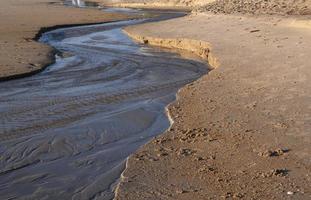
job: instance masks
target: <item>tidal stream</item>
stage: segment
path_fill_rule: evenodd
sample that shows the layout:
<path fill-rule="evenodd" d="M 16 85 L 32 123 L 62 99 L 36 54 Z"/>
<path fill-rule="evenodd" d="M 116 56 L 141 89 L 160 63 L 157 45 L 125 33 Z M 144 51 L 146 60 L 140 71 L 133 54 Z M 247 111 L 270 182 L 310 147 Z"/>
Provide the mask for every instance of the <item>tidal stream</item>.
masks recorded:
<path fill-rule="evenodd" d="M 165 107 L 175 99 L 176 92 L 184 85 L 197 79 L 207 72 L 207 66 L 202 62 L 183 58 L 176 53 L 135 43 L 124 34 L 121 29 L 126 26 L 145 22 L 149 19 L 141 19 L 96 25 L 59 29 L 45 33 L 40 40 L 56 48 L 63 56 L 57 56 L 56 63 L 50 66 L 42 73 L 26 78 L 0 83 L 0 199 L 112 199 L 114 195 L 114 188 L 125 166 L 126 158 L 155 136 L 165 131 L 170 124 L 165 113 Z M 161 20 L 176 17 L 176 14 L 167 12 L 151 20 Z"/>

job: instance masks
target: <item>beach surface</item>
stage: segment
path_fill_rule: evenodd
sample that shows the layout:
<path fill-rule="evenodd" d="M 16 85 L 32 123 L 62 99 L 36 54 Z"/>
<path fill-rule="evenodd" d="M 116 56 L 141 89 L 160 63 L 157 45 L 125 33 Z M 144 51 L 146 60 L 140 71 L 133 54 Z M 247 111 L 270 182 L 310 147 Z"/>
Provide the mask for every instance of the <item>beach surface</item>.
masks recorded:
<path fill-rule="evenodd" d="M 261 0 L 248 0 L 249 6 L 241 7 L 238 0 L 218 0 L 212 4 L 198 8 L 192 15 L 177 19 L 128 27 L 123 31 L 134 39 L 145 44 L 191 51 L 210 64 L 211 72 L 179 90 L 176 101 L 167 107 L 171 127 L 129 157 L 116 190 L 115 200 L 134 199 L 197 199 L 311 199 L 311 145 L 311 67 L 311 25 L 309 1 L 286 1 L 257 4 Z M 177 89 L 200 76 L 189 77 L 188 67 L 192 62 L 182 60 L 159 63 L 162 53 L 129 43 L 127 38 L 120 43 L 120 29 L 103 34 L 83 36 L 66 40 L 68 45 L 81 47 L 69 49 L 87 61 L 72 65 L 70 58 L 56 64 L 51 69 L 36 77 L 3 84 L 1 102 L 2 116 L 1 175 L 2 197 L 57 197 L 83 199 L 111 199 L 116 181 L 123 169 L 124 158 L 151 138 L 163 131 L 169 124 L 163 112 L 164 106 L 171 102 Z M 60 1 L 52 2 L 45 0 L 3 1 L 0 10 L 0 79 L 4 80 L 32 74 L 41 71 L 54 61 L 55 50 L 46 44 L 36 42 L 43 28 L 113 21 L 130 18 L 123 14 L 108 13 L 94 9 L 81 9 L 63 6 Z M 134 84 L 117 84 L 125 88 L 117 93 L 106 92 L 107 84 L 118 82 L 124 74 L 120 68 L 128 74 L 144 74 L 145 80 Z M 150 5 L 163 7 L 164 3 L 147 1 L 119 1 L 119 5 L 148 7 Z M 140 140 L 130 147 L 125 140 L 123 145 L 115 146 L 114 136 L 120 139 L 131 132 Z M 120 46 L 132 50 L 120 63 L 105 57 L 115 53 L 119 60 Z M 204 1 L 169 1 L 168 6 L 174 6 L 179 2 L 178 7 L 203 5 Z M 145 67 L 149 66 L 165 68 L 168 64 L 172 72 L 163 74 Z M 67 29 L 71 37 L 83 33 L 84 28 Z M 130 98 L 139 99 L 140 107 L 131 102 L 123 103 Z M 119 160 L 115 160 L 117 154 L 109 149 L 120 148 Z M 113 101 L 117 111 L 111 115 L 110 105 Z M 161 90 L 167 88 L 166 81 L 170 82 L 168 95 Z M 106 79 L 101 79 L 108 74 L 102 64 L 112 71 Z M 107 157 L 112 167 L 110 171 L 102 166 L 107 166 Z M 142 59 L 147 55 L 158 56 L 151 59 Z M 174 68 L 181 65 L 186 73 Z M 147 138 L 140 138 L 140 133 L 148 134 Z M 108 135 L 112 138 L 106 149 Z M 66 35 L 66 30 L 58 30 L 61 34 Z M 135 65 L 138 59 L 144 64 Z M 112 91 L 120 89 L 111 85 Z M 159 118 L 165 123 L 155 123 Z M 84 160 L 85 151 L 90 155 Z M 180 82 L 174 78 L 186 78 Z M 113 183 L 102 185 L 111 179 Z M 135 57 L 139 48 L 139 59 Z M 158 96 L 154 101 L 154 90 Z M 155 78 L 160 81 L 149 82 Z M 149 87 L 146 83 L 156 84 Z M 102 131 L 109 126 L 109 131 Z M 78 175 L 77 170 L 84 171 Z M 106 49 L 107 45 L 114 48 Z"/>
<path fill-rule="evenodd" d="M 54 62 L 54 50 L 50 47 L 44 44 L 35 41 L 37 35 L 42 28 L 48 27 L 77 24 L 82 24 L 95 23 L 119 20 L 128 18 L 129 17 L 123 14 L 107 13 L 96 9 L 76 8 L 63 6 L 60 1 L 56 1 L 52 2 L 48 0 L 29 0 L 25 1 L 21 0 L 14 0 L 10 1 L 2 1 L 0 9 L 0 71 L 0 79 L 11 78 L 39 71 L 46 66 Z"/>
<path fill-rule="evenodd" d="M 132 199 L 226 199 L 311 199 L 311 162 L 310 158 L 311 126 L 311 73 L 310 62 L 311 25 L 309 16 L 284 17 L 276 16 L 249 16 L 200 13 L 195 13 L 190 16 L 172 20 L 129 27 L 125 31 L 136 40 L 153 45 L 185 49 L 190 48 L 193 52 L 207 57 L 214 70 L 197 81 L 184 87 L 179 91 L 177 100 L 169 106 L 168 111 L 173 124 L 169 130 L 146 145 L 128 159 L 127 166 L 117 190 L 115 200 Z M 197 44 L 194 49 L 193 43 Z"/>

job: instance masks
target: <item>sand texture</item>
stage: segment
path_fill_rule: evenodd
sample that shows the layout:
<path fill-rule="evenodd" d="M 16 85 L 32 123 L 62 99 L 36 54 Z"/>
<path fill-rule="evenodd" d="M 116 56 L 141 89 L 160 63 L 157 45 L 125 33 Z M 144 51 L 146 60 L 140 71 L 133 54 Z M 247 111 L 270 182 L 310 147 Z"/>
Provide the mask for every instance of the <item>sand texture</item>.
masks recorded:
<path fill-rule="evenodd" d="M 198 10 L 202 12 L 209 11 L 216 13 L 238 13 L 259 14 L 268 14 L 291 15 L 311 15 L 311 1 L 309 0 L 251 0 L 217 0 L 209 4 L 201 7 Z"/>
<path fill-rule="evenodd" d="M 127 31 L 127 29 L 124 29 L 124 32 L 130 37 L 136 41 L 154 46 L 158 46 L 170 49 L 181 50 L 182 54 L 186 51 L 190 52 L 195 55 L 199 56 L 202 60 L 208 63 L 209 63 L 208 68 L 212 69 L 218 67 L 219 65 L 218 60 L 213 55 L 210 51 L 211 45 L 207 42 L 202 41 L 198 40 L 194 40 L 182 38 L 165 38 L 167 39 L 160 38 L 156 38 L 145 36 L 141 36 L 136 34 L 132 34 L 131 31 Z"/>
<path fill-rule="evenodd" d="M 140 42 L 152 45 L 189 50 L 209 62 L 213 70 L 199 80 L 189 84 L 180 90 L 176 101 L 169 106 L 167 110 L 172 126 L 162 135 L 157 137 L 130 157 L 116 192 L 115 200 L 164 199 L 194 200 L 217 199 L 311 199 L 311 150 L 310 146 L 311 138 L 311 78 L 311 45 L 310 1 L 277 0 L 269 1 L 250 0 L 241 5 L 241 0 L 219 0 L 206 6 L 207 1 L 147 1 L 113 1 L 121 5 L 166 6 L 194 7 L 201 6 L 193 15 L 178 19 L 129 27 L 125 30 L 128 35 Z M 26 134 L 24 127 L 39 119 L 36 126 L 29 128 L 29 135 L 45 132 L 47 127 L 58 127 L 74 119 L 68 111 L 74 116 L 76 111 L 81 113 L 102 114 L 103 104 L 112 99 L 104 93 L 107 86 L 84 88 L 79 88 L 86 92 L 83 97 L 73 98 L 77 103 L 65 95 L 75 95 L 77 83 L 84 84 L 97 83 L 106 72 L 98 73 L 91 71 L 92 75 L 83 76 L 69 65 L 67 69 L 56 63 L 56 71 L 48 71 L 36 77 L 25 80 L 17 80 L 16 84 L 5 83 L 3 89 L 3 129 L 7 137 L 11 137 L 12 133 L 9 128 L 18 128 L 13 136 Z M 95 10 L 64 7 L 58 4 L 51 4 L 46 0 L 14 0 L 2 2 L 0 9 L 0 79 L 39 71 L 54 61 L 54 48 L 34 41 L 42 27 L 52 27 L 56 25 L 95 23 L 123 19 L 124 15 L 108 14 Z M 65 168 L 60 161 L 55 168 L 54 158 L 65 158 L 88 149 L 90 144 L 105 143 L 99 139 L 97 132 L 88 132 L 78 126 L 67 132 L 67 139 L 53 137 L 55 133 L 49 133 L 50 138 L 45 135 L 36 135 L 38 143 L 28 140 L 23 143 L 4 138 L 1 152 L 8 152 L 0 157 L 4 163 L 3 195 L 36 191 L 33 195 L 42 197 L 46 195 L 69 195 L 68 190 L 63 185 L 72 188 L 64 177 L 74 173 L 70 164 Z M 71 190 L 72 194 L 81 195 L 87 199 L 103 196 L 101 181 L 111 176 L 117 177 L 123 168 L 117 165 L 112 175 L 108 169 L 108 174 L 82 167 L 86 174 L 93 173 L 95 178 L 100 179 L 89 184 L 90 175 L 83 176 L 85 182 L 81 181 L 81 176 L 74 175 L 72 181 L 76 185 L 85 183 L 86 190 Z M 56 170 L 62 167 L 66 170 L 60 171 L 59 180 L 63 184 L 47 181 L 55 187 L 62 189 L 64 193 L 57 193 L 49 185 L 45 185 L 49 192 L 42 192 L 42 188 L 36 186 L 36 182 L 53 177 L 34 169 L 35 176 L 30 175 L 26 168 L 32 164 L 40 166 L 44 172 L 47 168 L 37 155 L 42 155 L 42 160 L 50 162 Z M 120 128 L 124 127 L 124 134 L 139 128 L 131 122 L 137 115 L 145 119 L 144 112 L 121 112 L 123 122 L 128 122 L 131 126 L 114 126 Z M 94 161 L 105 162 L 97 153 L 88 160 L 76 160 L 76 157 L 70 157 L 73 162 L 78 161 L 77 166 L 86 166 Z M 223 15 L 237 13 L 254 14 L 307 15 L 294 18 L 275 16 L 257 16 Z M 96 128 L 95 123 L 108 127 L 99 117 L 92 114 L 86 124 Z M 113 96 L 118 101 L 130 94 L 138 98 L 143 98 L 141 90 L 133 93 L 124 88 L 125 94 Z M 65 73 L 74 80 L 61 78 L 66 83 L 72 84 L 67 91 L 63 89 L 64 84 L 57 79 Z M 8 173 L 21 168 L 25 170 L 16 178 Z M 84 144 L 71 149 L 70 142 L 76 139 Z M 173 81 L 168 72 L 167 76 L 157 75 L 166 81 Z M 87 137 L 79 137 L 78 131 L 87 132 Z M 49 113 L 61 111 L 57 118 Z M 108 157 L 114 159 L 115 153 L 108 152 Z M 105 61 L 95 66 L 101 70 Z M 57 119 L 63 115 L 71 120 Z M 107 38 L 102 36 L 91 39 L 98 40 Z M 50 80 L 50 85 L 39 85 Z M 45 100 L 50 94 L 53 101 Z M 117 75 L 108 80 L 120 79 Z M 51 149 L 61 153 L 54 155 Z M 88 93 L 97 93 L 90 98 Z M 159 73 L 146 69 L 148 73 Z M 144 127 L 138 131 L 149 131 Z M 43 104 L 29 104 L 29 101 Z M 129 59 L 136 61 L 132 54 Z M 49 143 L 40 142 L 47 140 L 53 141 Z M 21 105 L 20 111 L 15 105 Z M 20 161 L 17 156 L 24 156 Z M 104 165 L 99 163 L 99 170 Z M 172 99 L 163 98 L 165 102 Z M 113 31 L 110 36 L 116 37 Z M 51 131 L 62 131 L 56 128 Z M 153 86 L 147 90 L 158 88 Z M 109 198 L 114 195 L 110 191 Z M 102 54 L 100 59 L 106 59 Z M 8 187 L 11 182 L 14 187 Z M 153 78 L 154 74 L 146 77 Z M 124 62 L 130 66 L 131 62 Z M 97 41 L 95 46 L 101 44 Z M 53 109 L 59 105 L 58 110 Z M 165 63 L 160 66 L 170 65 Z"/>
<path fill-rule="evenodd" d="M 26 1 L 20 0 L 1 1 L 0 14 L 0 79 L 14 75 L 19 75 L 40 70 L 50 63 L 54 61 L 54 53 L 52 48 L 43 44 L 41 44 L 33 40 L 42 27 L 51 27 L 57 25 L 78 24 L 102 22 L 114 20 L 124 19 L 126 16 L 119 14 L 105 13 L 95 9 L 81 9 L 66 7 L 59 4 L 49 4 L 50 1 L 46 0 L 28 0 Z"/>
<path fill-rule="evenodd" d="M 311 86 L 310 82 L 311 72 L 310 64 L 311 60 L 311 30 L 310 21 L 301 18 L 253 17 L 226 15 L 200 14 L 187 17 L 156 23 L 134 26 L 125 30 L 136 38 L 148 38 L 150 44 L 153 37 L 158 41 L 162 38 L 163 44 L 156 41 L 156 45 L 168 46 L 167 42 L 173 39 L 187 41 L 182 39 L 200 40 L 210 44 L 209 50 L 218 61 L 219 66 L 199 80 L 179 90 L 177 101 L 170 105 L 168 109 L 173 125 L 161 136 L 156 138 L 130 157 L 117 190 L 116 200 L 161 199 L 203 199 L 239 198 L 244 199 L 311 199 L 311 170 L 310 149 L 311 135 Z"/>
<path fill-rule="evenodd" d="M 155 8 L 175 8 L 193 9 L 197 12 L 202 12 L 225 13 L 230 14 L 234 13 L 253 14 L 263 14 L 294 15 L 307 15 L 311 14 L 311 0 L 94 0 L 101 3 L 106 4 L 124 7 L 132 7 Z"/>
<path fill-rule="evenodd" d="M 180 8 L 191 8 L 203 6 L 215 1 L 216 0 L 96 0 L 94 1 L 99 2 L 106 5 L 111 5 L 125 7 L 135 7 L 152 8 L 156 7 L 157 8 L 175 8 L 173 9 Z"/>

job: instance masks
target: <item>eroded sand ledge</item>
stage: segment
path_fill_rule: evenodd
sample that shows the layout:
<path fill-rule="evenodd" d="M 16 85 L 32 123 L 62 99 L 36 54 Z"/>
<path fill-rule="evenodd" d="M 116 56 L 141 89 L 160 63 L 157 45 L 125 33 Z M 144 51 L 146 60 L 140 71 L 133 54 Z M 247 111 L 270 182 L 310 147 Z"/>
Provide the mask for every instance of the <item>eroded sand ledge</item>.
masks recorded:
<path fill-rule="evenodd" d="M 0 80 L 4 80 L 12 78 L 25 76 L 40 71 L 46 66 L 50 64 L 54 61 L 54 50 L 50 47 L 34 40 L 38 32 L 44 27 L 52 27 L 58 25 L 77 24 L 86 24 L 112 21 L 124 19 L 128 19 L 129 17 L 121 14 L 105 13 L 102 11 L 94 9 L 82 9 L 65 7 L 59 3 L 62 1 L 58 1 L 54 4 L 50 4 L 50 0 L 29 0 L 25 1 L 19 0 L 13 0 L 11 1 L 5 1 L 1 2 L 0 13 L 1 13 L 0 26 L 0 61 Z"/>
<path fill-rule="evenodd" d="M 211 45 L 207 42 L 198 40 L 194 40 L 185 38 L 157 38 L 146 36 L 142 36 L 137 34 L 133 34 L 131 31 L 127 31 L 127 29 L 124 29 L 124 33 L 125 33 L 130 37 L 135 40 L 141 43 L 167 48 L 173 49 L 177 49 L 189 51 L 200 57 L 204 60 L 209 63 L 211 69 L 217 68 L 219 65 L 218 59 L 214 57 L 211 51 Z"/>
<path fill-rule="evenodd" d="M 168 47 L 186 48 L 179 38 L 186 38 L 212 45 L 213 58 L 218 58 L 221 65 L 199 80 L 179 90 L 177 101 L 169 106 L 169 111 L 174 121 L 173 125 L 166 133 L 150 142 L 129 158 L 123 177 L 116 193 L 116 199 L 215 199 L 226 198 L 285 199 L 294 195 L 298 199 L 310 199 L 311 171 L 310 149 L 311 136 L 309 131 L 311 127 L 311 84 L 310 53 L 311 33 L 309 17 L 301 19 L 273 17 L 251 17 L 228 15 L 199 14 L 188 17 L 161 22 L 128 27 L 125 31 L 135 39 L 154 45 L 161 45 Z"/>

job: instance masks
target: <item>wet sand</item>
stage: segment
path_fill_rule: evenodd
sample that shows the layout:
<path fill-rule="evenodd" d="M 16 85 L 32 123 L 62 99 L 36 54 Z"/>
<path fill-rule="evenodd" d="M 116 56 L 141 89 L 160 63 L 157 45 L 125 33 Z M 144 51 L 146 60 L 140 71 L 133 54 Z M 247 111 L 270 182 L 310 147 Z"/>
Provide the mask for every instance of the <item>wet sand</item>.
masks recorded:
<path fill-rule="evenodd" d="M 6 77 L 37 71 L 43 68 L 54 61 L 54 50 L 48 46 L 37 42 L 33 40 L 42 27 L 50 27 L 58 25 L 79 24 L 105 22 L 123 19 L 127 19 L 129 17 L 123 14 L 106 13 L 96 9 L 82 9 L 66 7 L 62 6 L 58 0 L 53 4 L 48 0 L 28 0 L 26 1 L 20 0 L 1 1 L 0 12 L 0 78 L 2 80 Z"/>
<path fill-rule="evenodd" d="M 187 41 L 198 41 L 208 45 L 206 50 L 217 62 L 212 71 L 197 81 L 179 90 L 177 101 L 169 106 L 169 113 L 174 124 L 169 130 L 146 145 L 128 159 L 127 166 L 117 190 L 116 200 L 161 199 L 282 199 L 311 199 L 311 162 L 310 158 L 311 126 L 311 82 L 310 54 L 311 32 L 310 20 L 308 16 L 285 17 L 275 16 L 246 16 L 234 15 L 195 14 L 191 16 L 162 22 L 140 25 L 126 28 L 128 34 L 141 41 L 147 40 L 151 44 L 161 46 L 173 46 L 185 49 Z"/>
<path fill-rule="evenodd" d="M 177 101 L 169 106 L 170 121 L 174 123 L 169 130 L 146 145 L 129 158 L 126 169 L 118 186 L 116 199 L 219 199 L 223 198 L 246 199 L 310 199 L 311 172 L 310 165 L 310 97 L 310 22 L 307 17 L 288 18 L 280 17 L 199 14 L 184 18 L 130 28 L 125 30 L 136 39 L 155 45 L 185 49 L 193 46 L 188 41 L 195 41 L 199 48 L 204 47 L 206 51 L 201 54 L 201 50 L 191 50 L 200 55 L 208 55 L 207 60 L 212 56 L 214 70 L 194 83 L 189 84 L 179 91 Z M 165 105 L 174 99 L 172 94 L 186 82 L 174 84 L 175 79 L 168 74 L 157 76 L 174 82 L 164 86 L 155 82 L 151 87 L 123 88 L 123 84 L 106 92 L 106 85 L 119 79 L 124 83 L 129 80 L 120 78 L 133 73 L 123 69 L 124 64 L 108 59 L 109 65 L 117 66 L 118 72 L 112 70 L 100 59 L 81 55 L 82 59 L 71 57 L 62 59 L 43 74 L 3 87 L 1 100 L 2 126 L 3 133 L 1 148 L 1 190 L 2 196 L 66 198 L 86 199 L 90 198 L 109 199 L 114 196 L 111 192 L 117 183 L 105 180 L 116 180 L 124 167 L 124 158 L 155 135 L 141 136 L 144 132 L 160 134 L 169 124 L 163 112 Z M 67 50 L 72 45 L 80 48 L 68 50 L 74 52 L 82 50 L 91 55 L 103 50 L 98 40 L 111 39 L 111 34 L 100 36 L 68 39 L 68 44 L 58 46 Z M 154 77 L 139 69 L 144 81 L 140 83 L 134 82 L 132 86 L 147 83 Z M 0 43 L 8 46 L 11 24 L 6 24 L 5 34 L 7 39 Z M 36 43 L 43 52 L 51 52 L 51 48 Z M 133 129 L 133 141 L 121 133 L 128 133 Z M 50 56 L 43 58 L 36 55 L 40 62 L 44 63 Z M 128 49 L 131 45 L 123 41 L 120 45 Z M 33 124 L 33 118 L 39 119 L 38 126 Z M 89 67 L 94 67 L 96 72 L 87 72 Z M 139 53 L 150 53 L 143 48 Z M 30 39 L 36 31 L 30 30 Z M 18 51 L 25 53 L 26 46 Z M 109 131 L 103 131 L 102 127 L 108 127 Z M 124 137 L 126 141 L 114 141 Z M 87 76 L 81 76 L 81 72 L 86 72 Z M 182 79 L 188 76 L 182 72 Z M 63 74 L 69 79 L 63 81 Z M 109 44 L 113 49 L 117 44 Z M 174 75 L 179 70 L 172 69 Z M 139 102 L 137 106 L 131 99 Z M 59 167 L 65 170 L 58 172 Z M 72 35 L 77 31 L 69 31 Z M 10 51 L 16 51 L 14 46 Z M 151 74 L 158 72 L 151 70 Z M 87 24 L 89 19 L 84 18 Z"/>
<path fill-rule="evenodd" d="M 170 125 L 165 112 L 165 108 L 170 102 L 174 101 L 177 90 L 186 84 L 191 82 L 208 72 L 205 63 L 181 58 L 178 54 L 158 49 L 136 44 L 125 35 L 121 29 L 125 26 L 144 22 L 144 20 L 132 20 L 113 23 L 60 29 L 43 34 L 40 41 L 49 45 L 62 52 L 63 57 L 57 57 L 56 63 L 50 66 L 41 73 L 33 76 L 21 79 L 0 83 L 0 140 L 0 199 L 7 199 L 112 199 L 114 195 L 114 189 L 125 166 L 125 160 L 132 153 L 155 136 L 165 131 Z M 174 13 L 167 13 L 167 17 L 181 15 Z"/>

